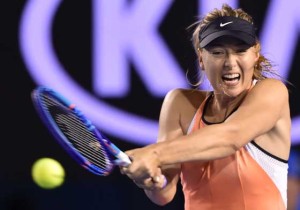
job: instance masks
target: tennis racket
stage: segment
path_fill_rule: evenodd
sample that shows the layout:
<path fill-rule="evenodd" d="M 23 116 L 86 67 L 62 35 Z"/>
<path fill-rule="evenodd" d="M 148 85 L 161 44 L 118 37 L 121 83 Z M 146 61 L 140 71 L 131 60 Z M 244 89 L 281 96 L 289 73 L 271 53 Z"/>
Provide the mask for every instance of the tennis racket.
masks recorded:
<path fill-rule="evenodd" d="M 105 176 L 110 174 L 116 165 L 128 166 L 131 162 L 129 157 L 103 135 L 92 123 L 76 106 L 65 98 L 60 94 L 52 89 L 43 86 L 39 86 L 32 91 L 32 100 L 38 114 L 45 125 L 62 147 L 84 168 L 97 175 Z"/>

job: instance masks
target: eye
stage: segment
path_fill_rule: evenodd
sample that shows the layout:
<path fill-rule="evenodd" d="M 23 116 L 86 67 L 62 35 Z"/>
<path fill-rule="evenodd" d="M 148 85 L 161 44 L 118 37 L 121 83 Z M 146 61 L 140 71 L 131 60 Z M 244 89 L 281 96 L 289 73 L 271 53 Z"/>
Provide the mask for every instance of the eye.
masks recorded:
<path fill-rule="evenodd" d="M 243 49 L 245 48 L 241 49 L 238 49 L 236 52 L 240 54 L 240 53 L 244 53 L 247 52 L 247 49 Z"/>
<path fill-rule="evenodd" d="M 241 54 L 246 53 L 248 51 L 249 47 L 247 46 L 241 46 L 236 49 L 236 53 Z"/>
<path fill-rule="evenodd" d="M 211 51 L 210 53 L 214 55 L 221 55 L 225 53 L 221 51 L 220 51 Z"/>
<path fill-rule="evenodd" d="M 213 48 L 208 50 L 210 54 L 217 56 L 220 56 L 225 54 L 226 53 L 225 50 L 218 48 Z"/>

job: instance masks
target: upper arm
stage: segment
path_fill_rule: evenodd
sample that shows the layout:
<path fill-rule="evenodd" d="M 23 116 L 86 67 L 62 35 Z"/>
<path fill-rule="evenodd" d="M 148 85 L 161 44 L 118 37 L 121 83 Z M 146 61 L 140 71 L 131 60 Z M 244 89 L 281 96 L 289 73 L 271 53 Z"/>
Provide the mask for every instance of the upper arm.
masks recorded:
<path fill-rule="evenodd" d="M 288 108 L 288 92 L 286 86 L 281 82 L 277 80 L 273 79 L 267 79 L 258 83 L 248 94 L 245 98 L 243 102 L 235 113 L 230 116 L 226 122 L 227 125 L 234 127 L 236 137 L 239 141 L 237 147 L 240 147 L 249 141 L 254 139 L 259 136 L 268 132 L 272 129 L 276 127 L 278 121 L 286 116 L 286 111 Z"/>
<path fill-rule="evenodd" d="M 176 89 L 175 90 L 171 90 L 166 96 L 163 102 L 160 114 L 159 121 L 159 127 L 158 140 L 159 142 L 174 139 L 184 134 L 180 126 L 180 113 L 179 109 L 180 101 L 180 94 L 181 94 L 180 90 Z"/>
<path fill-rule="evenodd" d="M 183 135 L 187 134 L 188 129 L 197 109 L 198 109 L 200 104 L 205 98 L 207 93 L 203 91 L 192 90 L 178 89 L 174 89 L 169 92 L 166 96 L 163 103 L 161 110 L 159 122 L 159 128 L 158 141 L 162 142 L 163 141 L 167 141 L 175 139 Z"/>
<path fill-rule="evenodd" d="M 158 142 L 171 141 L 179 138 L 184 135 L 195 111 L 199 102 L 198 98 L 199 92 L 194 92 L 190 90 L 174 89 L 169 92 L 166 96 L 163 102 L 160 115 L 159 122 L 159 127 Z M 181 169 L 181 164 L 173 164 L 171 165 L 164 165 L 162 169 L 164 174 L 166 175 L 172 186 L 175 191 L 177 184 L 179 178 L 179 174 Z"/>
<path fill-rule="evenodd" d="M 161 108 L 159 120 L 159 130 L 157 142 L 169 141 L 183 135 L 183 133 L 180 127 L 179 116 L 179 110 L 176 103 L 180 94 L 180 90 L 171 90 L 165 97 Z M 173 164 L 161 166 L 162 173 L 167 179 L 167 186 L 160 191 L 145 191 L 147 196 L 155 203 L 159 205 L 164 205 L 172 200 L 176 193 L 177 189 L 177 183 L 179 179 L 180 168 L 180 164 Z"/>
<path fill-rule="evenodd" d="M 180 126 L 180 113 L 178 105 L 179 104 L 181 91 L 178 89 L 174 89 L 176 90 L 171 90 L 166 96 L 163 102 L 160 114 L 159 121 L 159 125 L 158 142 L 169 141 L 177 138 L 183 135 L 183 132 Z M 178 180 L 180 169 L 180 165 L 178 164 L 168 166 L 164 166 L 164 168 L 162 168 L 164 174 L 168 177 L 168 181 L 172 181 L 174 186 L 176 185 Z"/>

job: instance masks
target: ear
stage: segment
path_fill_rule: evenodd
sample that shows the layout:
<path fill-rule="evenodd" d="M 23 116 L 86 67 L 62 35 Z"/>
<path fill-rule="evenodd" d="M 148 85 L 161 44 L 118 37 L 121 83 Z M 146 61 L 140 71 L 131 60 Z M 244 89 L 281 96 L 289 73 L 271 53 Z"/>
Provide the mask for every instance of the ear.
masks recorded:
<path fill-rule="evenodd" d="M 255 61 L 258 62 L 260 56 L 260 52 L 258 50 L 256 53 Z"/>
<path fill-rule="evenodd" d="M 199 63 L 201 70 L 205 70 L 204 64 L 203 63 L 202 58 L 199 58 Z"/>
<path fill-rule="evenodd" d="M 205 70 L 205 69 L 202 57 L 202 52 L 199 48 L 198 50 L 198 55 L 199 65 L 201 69 L 201 70 Z"/>
<path fill-rule="evenodd" d="M 260 55 L 260 47 L 258 43 L 255 47 L 256 55 L 255 61 L 258 62 Z"/>

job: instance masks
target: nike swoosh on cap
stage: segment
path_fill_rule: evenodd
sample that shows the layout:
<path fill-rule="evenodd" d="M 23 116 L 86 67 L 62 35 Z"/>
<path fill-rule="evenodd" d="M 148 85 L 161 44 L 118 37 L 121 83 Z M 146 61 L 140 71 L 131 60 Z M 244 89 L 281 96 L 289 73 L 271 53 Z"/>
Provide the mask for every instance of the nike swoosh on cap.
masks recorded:
<path fill-rule="evenodd" d="M 231 22 L 221 23 L 220 22 L 220 27 L 223 27 L 229 24 L 233 23 L 233 21 L 229 21 Z"/>

